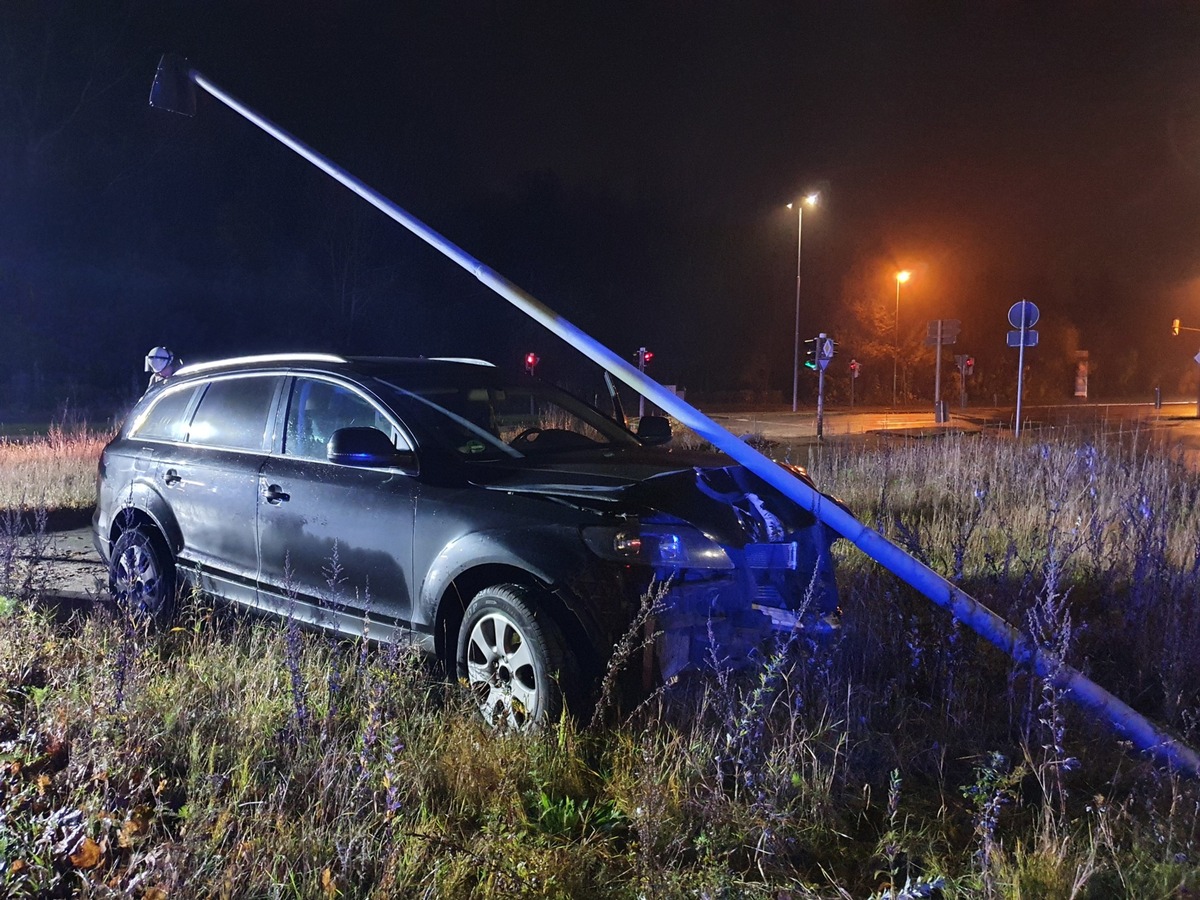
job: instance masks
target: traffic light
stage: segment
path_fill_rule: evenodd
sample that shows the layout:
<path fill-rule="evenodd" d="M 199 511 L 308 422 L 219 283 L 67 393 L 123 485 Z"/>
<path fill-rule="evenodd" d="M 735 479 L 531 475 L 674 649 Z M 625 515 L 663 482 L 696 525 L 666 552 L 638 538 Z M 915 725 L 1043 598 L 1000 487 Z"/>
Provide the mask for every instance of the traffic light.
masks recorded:
<path fill-rule="evenodd" d="M 643 347 L 635 352 L 634 356 L 637 362 L 639 370 L 644 371 L 647 364 L 651 362 L 655 354 Z"/>
<path fill-rule="evenodd" d="M 530 352 L 525 355 L 525 369 L 528 374 L 533 375 L 536 367 L 540 361 L 540 357 L 535 352 Z"/>
<path fill-rule="evenodd" d="M 968 376 L 973 375 L 975 361 L 973 356 L 966 356 L 964 362 L 963 373 Z"/>
<path fill-rule="evenodd" d="M 852 359 L 849 365 L 851 372 L 853 378 L 858 378 L 860 374 L 861 365 L 856 359 Z"/>
<path fill-rule="evenodd" d="M 820 342 L 819 338 L 805 339 L 805 359 L 804 366 L 809 369 L 815 371 L 818 366 L 818 362 L 819 346 Z"/>
<path fill-rule="evenodd" d="M 1180 334 L 1181 326 L 1180 318 L 1175 318 L 1172 323 L 1172 334 L 1176 336 Z"/>

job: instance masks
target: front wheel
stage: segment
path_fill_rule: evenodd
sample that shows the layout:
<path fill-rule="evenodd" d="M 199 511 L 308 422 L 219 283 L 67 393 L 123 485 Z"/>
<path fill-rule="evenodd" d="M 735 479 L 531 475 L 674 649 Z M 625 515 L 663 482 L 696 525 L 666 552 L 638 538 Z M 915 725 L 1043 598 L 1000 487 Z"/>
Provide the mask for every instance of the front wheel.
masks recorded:
<path fill-rule="evenodd" d="M 155 533 L 147 533 L 137 528 L 132 528 L 121 533 L 114 545 L 109 564 L 109 591 L 120 608 L 160 619 L 166 619 L 173 610 L 176 583 L 174 559 L 162 538 Z"/>
<path fill-rule="evenodd" d="M 532 602 L 532 592 L 516 585 L 502 585 L 486 588 L 478 593 L 466 609 L 459 635 L 457 654 L 458 673 L 475 695 L 484 718 L 494 726 L 504 725 L 521 730 L 557 719 L 563 708 L 563 690 L 560 681 L 564 671 L 565 647 L 561 631 L 545 612 Z"/>

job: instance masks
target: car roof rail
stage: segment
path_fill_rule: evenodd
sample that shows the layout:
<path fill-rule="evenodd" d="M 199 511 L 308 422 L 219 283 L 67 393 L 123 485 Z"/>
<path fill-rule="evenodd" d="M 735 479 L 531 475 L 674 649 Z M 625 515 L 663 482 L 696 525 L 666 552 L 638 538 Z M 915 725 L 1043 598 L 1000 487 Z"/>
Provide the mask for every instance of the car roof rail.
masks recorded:
<path fill-rule="evenodd" d="M 489 367 L 495 368 L 495 364 L 489 361 L 475 358 L 453 357 L 429 357 L 434 361 L 459 363 Z"/>
<path fill-rule="evenodd" d="M 176 376 L 191 374 L 222 368 L 249 365 L 277 363 L 302 363 L 307 362 L 346 363 L 346 359 L 340 356 L 318 353 L 279 353 L 235 357 L 194 364 L 185 365 L 176 372 Z"/>

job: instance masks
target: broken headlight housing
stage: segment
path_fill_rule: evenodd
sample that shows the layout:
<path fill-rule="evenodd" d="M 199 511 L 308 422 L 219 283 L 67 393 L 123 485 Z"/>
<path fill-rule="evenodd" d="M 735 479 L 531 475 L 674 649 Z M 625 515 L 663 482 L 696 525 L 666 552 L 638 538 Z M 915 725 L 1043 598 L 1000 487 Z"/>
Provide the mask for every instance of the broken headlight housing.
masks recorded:
<path fill-rule="evenodd" d="M 597 526 L 582 529 L 583 539 L 592 552 L 603 559 L 634 564 L 638 563 L 657 568 L 680 569 L 729 570 L 734 568 L 734 563 L 721 545 L 693 526 L 682 523 L 643 523 L 624 526 Z"/>

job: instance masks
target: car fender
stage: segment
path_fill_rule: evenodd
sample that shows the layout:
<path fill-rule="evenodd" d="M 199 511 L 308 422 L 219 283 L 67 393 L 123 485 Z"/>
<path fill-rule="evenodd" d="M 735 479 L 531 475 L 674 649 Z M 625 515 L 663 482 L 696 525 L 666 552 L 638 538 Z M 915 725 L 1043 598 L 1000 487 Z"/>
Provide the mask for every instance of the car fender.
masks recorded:
<path fill-rule="evenodd" d="M 420 606 L 430 611 L 434 610 L 450 584 L 468 570 L 493 565 L 510 567 L 523 571 L 549 590 L 554 590 L 571 572 L 576 571 L 587 562 L 587 552 L 577 530 L 558 526 L 548 526 L 518 530 L 504 529 L 477 531 L 462 535 L 446 545 L 428 568 L 421 590 Z"/>
<path fill-rule="evenodd" d="M 169 503 L 160 493 L 155 485 L 148 480 L 137 480 L 125 491 L 126 501 L 113 515 L 112 519 L 108 524 L 110 534 L 119 525 L 121 517 L 126 510 L 133 509 L 145 514 L 164 537 L 174 556 L 178 556 L 182 550 L 184 545 L 181 529 Z"/>
<path fill-rule="evenodd" d="M 587 550 L 576 528 L 549 525 L 515 531 L 510 529 L 474 532 L 460 536 L 445 547 L 431 566 L 422 586 L 419 607 L 425 621 L 432 624 L 437 621 L 443 598 L 456 596 L 451 587 L 457 579 L 472 580 L 471 572 L 495 567 L 499 582 L 514 580 L 511 573 L 519 572 L 553 596 L 569 620 L 558 622 L 566 631 L 578 633 L 598 654 L 611 644 L 615 628 L 596 610 L 596 598 L 584 596 L 572 588 L 579 573 L 589 570 L 596 561 Z M 461 595 L 460 600 L 464 608 L 473 598 Z"/>

